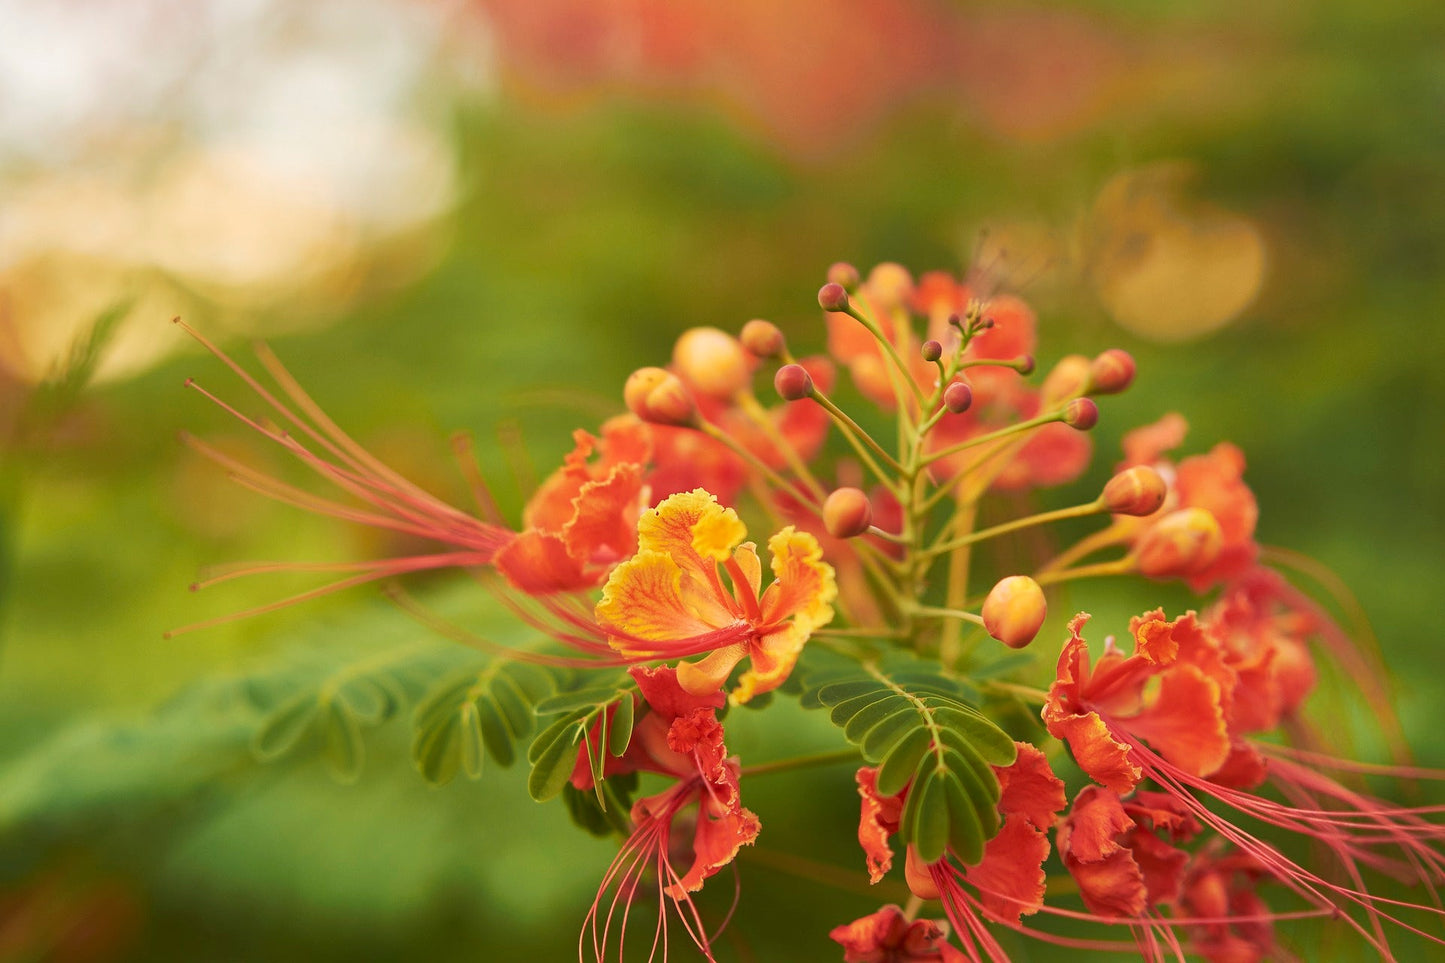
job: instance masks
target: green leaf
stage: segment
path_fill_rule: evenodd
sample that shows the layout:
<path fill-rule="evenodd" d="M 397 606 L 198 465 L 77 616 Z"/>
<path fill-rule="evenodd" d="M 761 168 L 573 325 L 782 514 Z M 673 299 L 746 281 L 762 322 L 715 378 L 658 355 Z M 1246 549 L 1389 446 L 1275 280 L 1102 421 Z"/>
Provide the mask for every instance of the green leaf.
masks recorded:
<path fill-rule="evenodd" d="M 1002 767 L 1012 764 L 1016 758 L 1017 748 L 1012 738 L 983 715 L 974 710 L 965 707 L 953 708 L 940 708 L 934 715 L 940 724 L 964 734 L 988 764 Z"/>
<path fill-rule="evenodd" d="M 479 731 L 486 750 L 499 765 L 505 768 L 511 766 L 515 760 L 515 742 L 509 729 L 499 710 L 489 699 L 475 699 L 468 703 L 476 714 Z"/>
<path fill-rule="evenodd" d="M 460 716 L 448 715 L 429 728 L 417 728 L 414 733 L 411 755 L 415 766 L 428 783 L 439 786 L 451 781 L 459 767 L 461 756 L 459 742 Z"/>
<path fill-rule="evenodd" d="M 325 757 L 332 772 L 339 780 L 348 783 L 355 782 L 359 778 L 364 757 L 364 751 L 360 722 L 345 703 L 338 700 L 331 703 L 327 710 Z"/>
<path fill-rule="evenodd" d="M 860 744 L 868 732 L 878 723 L 900 711 L 913 711 L 916 721 L 917 715 L 914 705 L 908 698 L 898 695 L 890 695 L 865 706 L 849 718 L 844 727 L 844 734 L 850 743 Z"/>
<path fill-rule="evenodd" d="M 923 778 L 921 786 L 916 786 L 910 793 L 910 803 L 914 794 L 919 798 L 912 810 L 913 826 L 904 828 L 905 837 L 910 837 L 917 850 L 920 859 L 925 863 L 935 862 L 943 856 L 951 839 L 950 816 L 944 784 L 952 779 L 948 771 L 940 767 L 932 769 L 925 767 L 926 774 Z"/>
<path fill-rule="evenodd" d="M 562 735 L 552 740 L 537 754 L 528 781 L 528 790 L 534 801 L 543 802 L 557 795 L 568 782 L 576 761 L 576 740 Z M 578 721 L 570 721 L 567 728 L 575 731 Z"/>
<path fill-rule="evenodd" d="M 888 752 L 900 741 L 913 731 L 927 731 L 917 729 L 917 714 L 913 706 L 908 705 L 874 724 L 860 739 L 854 740 L 860 747 L 865 759 L 876 764 L 882 761 Z"/>
<path fill-rule="evenodd" d="M 474 780 L 480 778 L 483 770 L 485 737 L 482 727 L 480 705 L 475 701 L 469 701 L 462 706 L 459 724 L 461 767 L 468 777 Z M 512 743 L 504 741 L 500 744 L 510 753 Z"/>
<path fill-rule="evenodd" d="M 536 715 L 548 715 L 592 708 L 610 701 L 619 693 L 619 687 L 614 684 L 604 686 L 594 686 L 569 692 L 561 693 L 542 700 L 535 705 L 533 710 Z"/>
<path fill-rule="evenodd" d="M 320 712 L 320 707 L 312 692 L 305 692 L 289 700 L 268 716 L 252 736 L 251 744 L 252 750 L 258 759 L 268 762 L 277 759 L 291 751 L 311 729 Z"/>
<path fill-rule="evenodd" d="M 932 741 L 931 733 L 927 728 L 917 727 L 897 741 L 882 761 L 877 775 L 877 788 L 881 795 L 894 795 L 903 790 L 914 776 L 921 762 L 927 754 Z"/>
<path fill-rule="evenodd" d="M 629 696 L 619 700 L 608 737 L 608 750 L 613 757 L 621 757 L 626 751 L 633 731 L 635 707 L 633 699 Z"/>
<path fill-rule="evenodd" d="M 982 859 L 985 839 L 994 835 L 996 830 L 986 828 L 981 822 L 976 798 L 971 798 L 966 788 L 967 780 L 951 778 L 944 782 L 943 806 L 948 826 L 948 845 L 963 863 L 974 866 Z M 994 812 L 989 807 L 985 812 Z"/>

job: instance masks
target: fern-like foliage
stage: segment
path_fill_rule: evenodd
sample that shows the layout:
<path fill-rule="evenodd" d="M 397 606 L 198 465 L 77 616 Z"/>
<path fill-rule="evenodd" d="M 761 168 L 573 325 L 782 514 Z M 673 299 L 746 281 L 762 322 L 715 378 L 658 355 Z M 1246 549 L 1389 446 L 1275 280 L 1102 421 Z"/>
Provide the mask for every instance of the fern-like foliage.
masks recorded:
<path fill-rule="evenodd" d="M 608 805 L 605 768 L 608 757 L 619 758 L 627 751 L 635 720 L 635 684 L 629 676 L 619 674 L 614 681 L 559 694 L 538 704 L 537 715 L 554 715 L 558 717 L 535 738 L 528 753 L 531 770 L 528 784 L 529 792 L 536 801 L 545 801 L 563 791 L 575 767 L 579 745 L 585 748 L 598 806 L 605 813 Z"/>
<path fill-rule="evenodd" d="M 418 705 L 414 715 L 412 756 L 415 766 L 429 784 L 444 785 L 460 771 L 471 779 L 480 779 L 486 755 L 505 769 L 514 763 L 518 748 L 536 729 L 536 706 L 553 696 L 566 678 L 559 677 L 559 671 L 528 663 L 499 659 L 480 669 L 464 670 L 447 675 L 434 685 Z"/>
<path fill-rule="evenodd" d="M 859 747 L 864 758 L 879 767 L 877 783 L 879 793 L 891 796 L 910 786 L 899 829 L 904 843 L 916 846 L 920 857 L 930 863 L 950 849 L 967 865 L 981 861 L 985 843 L 998 832 L 999 782 L 991 767 L 1012 764 L 1017 750 L 1011 737 L 973 707 L 976 694 L 965 681 L 946 675 L 939 664 L 904 655 L 891 655 L 879 661 L 859 664 L 835 659 L 808 666 L 800 688 L 803 707 L 829 709 L 832 722 L 842 728 L 845 739 Z"/>

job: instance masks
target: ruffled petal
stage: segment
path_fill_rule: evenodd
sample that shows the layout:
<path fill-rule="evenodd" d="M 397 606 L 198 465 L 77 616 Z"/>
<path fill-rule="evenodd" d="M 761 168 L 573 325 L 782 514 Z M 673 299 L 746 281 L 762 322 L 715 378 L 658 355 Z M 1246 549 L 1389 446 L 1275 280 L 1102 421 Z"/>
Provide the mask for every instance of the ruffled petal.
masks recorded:
<path fill-rule="evenodd" d="M 789 525 L 770 538 L 771 568 L 776 579 L 762 596 L 761 605 L 764 623 L 773 623 L 792 617 L 806 635 L 831 621 L 834 613 L 831 605 L 838 592 L 833 567 L 822 559 L 822 550 L 816 538 Z"/>
<path fill-rule="evenodd" d="M 1046 833 L 1033 827 L 1025 817 L 1013 816 L 1006 819 L 1003 828 L 986 846 L 983 859 L 978 865 L 964 868 L 964 878 L 978 889 L 981 901 L 985 907 L 1001 916 L 1012 919 L 1036 912 L 1043 904 L 1047 878 L 1041 865 L 1047 858 L 1050 848 Z"/>
<path fill-rule="evenodd" d="M 1142 769 L 1132 761 L 1130 746 L 1114 738 L 1108 726 L 1096 712 L 1045 720 L 1052 735 L 1068 743 L 1076 762 L 1092 779 L 1120 795 L 1129 794 L 1142 777 Z"/>
<path fill-rule="evenodd" d="M 994 767 L 1001 786 L 1001 796 L 998 806 L 1000 812 L 1009 816 L 1018 816 L 1036 829 L 1044 830 L 1053 826 L 1058 818 L 1057 814 L 1067 806 L 1064 783 L 1053 773 L 1043 752 L 1030 743 L 1016 742 L 1017 755 L 1014 763 L 1006 767 Z"/>
<path fill-rule="evenodd" d="M 562 536 L 529 528 L 510 539 L 495 556 L 493 563 L 513 587 L 529 595 L 540 595 L 580 589 L 596 585 L 597 577 L 586 573 L 581 562 L 570 553 Z"/>
<path fill-rule="evenodd" d="M 596 619 L 606 627 L 631 638 L 660 642 L 673 642 L 708 633 L 728 623 L 709 621 L 706 616 L 716 616 L 716 611 L 698 613 L 684 593 L 684 572 L 673 556 L 658 551 L 642 550 L 637 555 L 614 568 L 603 590 L 603 595 L 595 611 Z M 626 639 L 613 638 L 613 646 L 624 652 L 630 651 Z"/>
<path fill-rule="evenodd" d="M 862 801 L 858 837 L 859 843 L 864 852 L 871 883 L 878 883 L 891 868 L 893 853 L 888 839 L 899 830 L 904 793 L 892 796 L 880 796 L 876 784 L 877 768 L 861 767 L 856 774 L 858 791 Z"/>

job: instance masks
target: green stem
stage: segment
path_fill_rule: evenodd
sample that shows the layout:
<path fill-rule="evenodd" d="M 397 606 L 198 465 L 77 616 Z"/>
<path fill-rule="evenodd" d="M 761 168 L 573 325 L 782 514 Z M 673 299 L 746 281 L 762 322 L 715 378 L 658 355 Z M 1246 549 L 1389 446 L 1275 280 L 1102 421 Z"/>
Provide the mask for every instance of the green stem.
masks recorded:
<path fill-rule="evenodd" d="M 748 777 L 837 764 L 844 762 L 857 762 L 861 760 L 859 751 L 855 748 L 772 761 L 742 768 L 741 775 Z"/>
<path fill-rule="evenodd" d="M 900 474 L 904 471 L 902 465 L 851 417 L 823 393 L 814 387 L 809 396 L 828 411 L 838 425 L 842 433 L 872 472 L 885 484 L 892 487 L 894 483 L 892 477 L 884 473 L 863 447 L 865 445 L 875 453 L 896 473 Z"/>
<path fill-rule="evenodd" d="M 1107 509 L 1100 500 L 1089 503 L 1055 510 L 1017 519 L 950 540 L 937 543 L 926 550 L 926 554 L 931 556 L 947 553 L 959 548 L 1025 528 L 1071 518 L 1092 515 Z"/>
<path fill-rule="evenodd" d="M 984 445 L 1049 423 L 1061 421 L 1065 415 L 1061 410 L 1038 416 L 974 438 L 942 450 L 934 452 L 922 459 L 920 464 L 923 468 L 941 459 L 977 446 Z"/>

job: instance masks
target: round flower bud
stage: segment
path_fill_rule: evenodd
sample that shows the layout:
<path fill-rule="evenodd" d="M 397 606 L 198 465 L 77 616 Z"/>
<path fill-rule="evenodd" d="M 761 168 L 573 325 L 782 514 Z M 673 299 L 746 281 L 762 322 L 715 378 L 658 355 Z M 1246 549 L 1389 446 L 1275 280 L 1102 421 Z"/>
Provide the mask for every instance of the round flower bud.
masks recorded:
<path fill-rule="evenodd" d="M 667 373 L 665 377 L 647 393 L 643 404 L 647 414 L 642 416 L 644 420 L 658 424 L 676 426 L 692 425 L 696 418 L 696 410 L 694 402 L 682 380 L 675 375 Z"/>
<path fill-rule="evenodd" d="M 841 312 L 846 311 L 849 305 L 849 298 L 847 292 L 842 285 L 830 281 L 820 289 L 818 295 L 818 303 L 825 311 L 834 312 Z"/>
<path fill-rule="evenodd" d="M 914 286 L 913 278 L 907 269 L 898 263 L 884 262 L 875 266 L 870 272 L 867 284 L 869 294 L 882 309 L 888 309 L 905 305 L 913 294 Z"/>
<path fill-rule="evenodd" d="M 748 386 L 751 379 L 747 358 L 738 340 L 720 329 L 709 327 L 695 327 L 684 332 L 675 343 L 673 361 L 677 371 L 699 392 L 722 401 L 731 399 Z"/>
<path fill-rule="evenodd" d="M 635 371 L 628 377 L 624 387 L 624 400 L 627 408 L 638 417 L 649 421 L 646 405 L 646 400 L 649 393 L 670 375 L 666 370 L 658 367 L 643 367 Z"/>
<path fill-rule="evenodd" d="M 1032 374 L 1036 368 L 1036 360 L 1032 354 L 1024 354 L 1015 359 L 1014 364 L 1019 373 L 1026 376 Z"/>
<path fill-rule="evenodd" d="M 1167 484 L 1158 471 L 1148 466 L 1134 466 L 1116 475 L 1106 483 L 1101 497 L 1108 510 L 1115 514 L 1143 517 L 1152 514 L 1161 507 L 1167 495 Z"/>
<path fill-rule="evenodd" d="M 1132 383 L 1136 368 L 1134 360 L 1128 352 L 1118 348 L 1105 350 L 1090 363 L 1089 392 L 1096 394 L 1114 394 L 1124 391 Z"/>
<path fill-rule="evenodd" d="M 1218 521 L 1210 512 L 1202 508 L 1194 507 L 1171 512 L 1145 532 L 1136 546 L 1136 563 L 1141 574 L 1156 578 L 1188 575 L 1204 569 L 1218 557 L 1223 543 L 1223 536 Z"/>
<path fill-rule="evenodd" d="M 755 319 L 746 323 L 742 328 L 739 339 L 745 350 L 760 358 L 768 358 L 780 355 L 786 350 L 786 342 L 782 331 L 770 321 Z"/>
<path fill-rule="evenodd" d="M 845 487 L 833 491 L 825 501 L 822 514 L 825 527 L 830 534 L 837 538 L 853 538 L 866 532 L 871 524 L 872 510 L 868 497 L 862 490 L 852 487 Z"/>
<path fill-rule="evenodd" d="M 981 612 L 984 626 L 989 635 L 1012 648 L 1022 648 L 1028 645 L 1038 633 L 1047 615 L 1047 605 L 1042 589 L 1036 581 L 1028 576 L 1017 575 L 1004 578 L 996 584 L 985 599 Z"/>
<path fill-rule="evenodd" d="M 774 386 L 778 393 L 785 401 L 796 401 L 807 397 L 813 392 L 813 383 L 810 375 L 801 365 L 794 363 L 781 366 L 774 377 Z"/>
<path fill-rule="evenodd" d="M 971 388 L 967 383 L 960 381 L 954 381 L 948 385 L 943 394 L 943 405 L 950 413 L 961 414 L 971 406 L 973 399 L 973 393 Z"/>
<path fill-rule="evenodd" d="M 836 262 L 829 267 L 827 274 L 828 282 L 836 284 L 848 290 L 855 290 L 860 282 L 860 275 L 856 267 L 846 262 Z"/>
<path fill-rule="evenodd" d="M 924 360 L 931 363 L 936 362 L 941 359 L 943 351 L 943 346 L 939 341 L 930 339 L 922 344 L 921 349 L 921 353 Z"/>
<path fill-rule="evenodd" d="M 1067 355 L 1056 364 L 1045 379 L 1041 391 L 1044 405 L 1049 406 L 1084 393 L 1089 386 L 1091 363 L 1089 359 L 1081 355 Z"/>
<path fill-rule="evenodd" d="M 1065 407 L 1063 421 L 1077 430 L 1087 431 L 1093 428 L 1098 422 L 1099 412 L 1097 404 L 1088 398 L 1076 398 Z"/>

